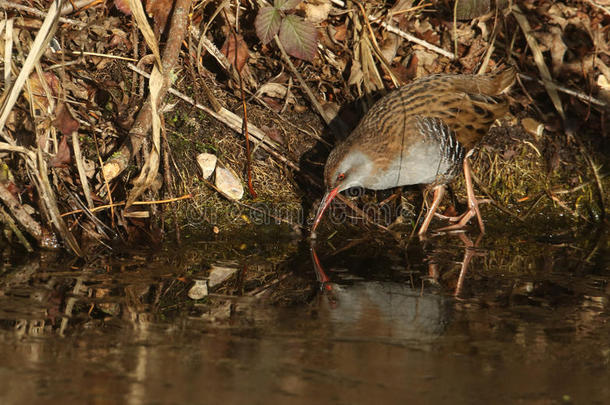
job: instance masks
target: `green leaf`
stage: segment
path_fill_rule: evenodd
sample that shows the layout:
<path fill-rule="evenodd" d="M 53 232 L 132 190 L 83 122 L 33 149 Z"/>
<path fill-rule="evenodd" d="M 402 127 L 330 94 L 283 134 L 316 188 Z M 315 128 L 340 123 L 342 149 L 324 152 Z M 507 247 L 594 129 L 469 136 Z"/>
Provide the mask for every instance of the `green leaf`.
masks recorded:
<path fill-rule="evenodd" d="M 301 0 L 275 0 L 274 2 L 274 6 L 276 9 L 284 11 L 289 10 L 295 9 L 301 2 Z"/>
<path fill-rule="evenodd" d="M 271 41 L 276 34 L 278 33 L 282 19 L 279 11 L 275 7 L 269 6 L 260 9 L 256 17 L 254 22 L 257 35 L 263 44 L 264 45 Z"/>
<path fill-rule="evenodd" d="M 317 51 L 317 30 L 315 26 L 309 22 L 295 15 L 288 15 L 281 22 L 279 38 L 287 53 L 295 57 L 308 61 L 312 61 Z"/>

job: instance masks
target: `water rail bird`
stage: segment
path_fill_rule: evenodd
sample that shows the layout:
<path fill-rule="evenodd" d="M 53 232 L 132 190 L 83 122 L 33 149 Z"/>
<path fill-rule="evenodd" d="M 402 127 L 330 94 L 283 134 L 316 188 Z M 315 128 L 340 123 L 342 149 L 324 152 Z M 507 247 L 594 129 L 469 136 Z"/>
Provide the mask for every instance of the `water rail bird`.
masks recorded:
<path fill-rule="evenodd" d="M 508 112 L 508 102 L 500 95 L 511 86 L 517 74 L 513 67 L 507 67 L 494 73 L 483 75 L 441 74 L 425 77 L 390 92 L 373 105 L 350 135 L 332 150 L 325 165 L 324 178 L 327 189 L 316 215 L 312 229 L 313 236 L 324 212 L 339 192 L 354 187 L 378 190 L 416 184 L 427 184 L 434 192 L 433 201 L 418 232 L 420 236 L 425 234 L 444 194 L 445 187 L 462 169 L 465 176 L 469 211 L 454 219 L 455 224 L 441 229 L 446 230 L 463 228 L 472 217 L 477 216 L 480 229 L 484 233 L 484 226 L 473 189 L 470 165 L 466 159 L 497 118 L 503 117 Z"/>

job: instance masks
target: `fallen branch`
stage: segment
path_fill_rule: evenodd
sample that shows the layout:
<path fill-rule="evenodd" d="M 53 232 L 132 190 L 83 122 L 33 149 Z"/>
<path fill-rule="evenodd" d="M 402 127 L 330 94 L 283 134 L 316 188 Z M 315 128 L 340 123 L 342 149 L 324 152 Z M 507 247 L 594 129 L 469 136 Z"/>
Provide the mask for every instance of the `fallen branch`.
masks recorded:
<path fill-rule="evenodd" d="M 126 168 L 133 157 L 139 152 L 146 137 L 152 125 L 152 112 L 151 97 L 149 96 L 138 114 L 127 139 L 121 146 L 118 151 L 113 154 L 111 158 L 107 160 L 102 169 L 104 175 L 109 181 L 117 177 Z M 163 74 L 170 74 L 173 70 L 177 62 L 181 47 L 186 31 L 188 23 L 188 14 L 190 10 L 191 0 L 177 0 L 174 8 L 168 40 L 162 56 Z M 168 81 L 165 81 L 159 92 L 159 100 L 163 99 L 169 87 Z"/>

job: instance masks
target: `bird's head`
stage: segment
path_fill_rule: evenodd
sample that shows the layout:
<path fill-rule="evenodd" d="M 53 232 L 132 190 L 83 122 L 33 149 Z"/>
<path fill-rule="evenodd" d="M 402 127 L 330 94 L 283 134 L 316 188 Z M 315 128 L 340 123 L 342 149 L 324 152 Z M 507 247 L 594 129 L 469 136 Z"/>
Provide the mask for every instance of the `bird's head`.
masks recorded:
<path fill-rule="evenodd" d="M 370 176 L 371 172 L 371 161 L 361 152 L 344 144 L 340 144 L 330 153 L 325 166 L 324 176 L 326 191 L 316 215 L 312 229 L 312 234 L 317 227 L 323 214 L 337 194 L 342 191 L 354 187 L 366 187 L 366 178 Z"/>

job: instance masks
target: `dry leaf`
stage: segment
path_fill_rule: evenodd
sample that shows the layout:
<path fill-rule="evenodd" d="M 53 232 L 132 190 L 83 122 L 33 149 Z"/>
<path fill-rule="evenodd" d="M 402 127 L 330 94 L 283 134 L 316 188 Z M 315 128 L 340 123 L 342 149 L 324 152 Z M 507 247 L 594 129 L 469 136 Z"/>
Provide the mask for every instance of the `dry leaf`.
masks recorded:
<path fill-rule="evenodd" d="M 347 23 L 346 25 L 345 23 L 338 26 L 335 26 L 334 29 L 335 30 L 334 37 L 335 41 L 340 42 L 344 41 L 346 39 L 347 33 Z"/>
<path fill-rule="evenodd" d="M 328 18 L 329 13 L 332 7 L 330 0 L 310 0 L 309 2 L 303 5 L 304 11 L 305 9 L 306 19 L 316 24 L 320 23 Z"/>
<path fill-rule="evenodd" d="M 32 106 L 32 108 L 37 116 L 38 116 L 44 112 L 49 112 L 49 99 L 45 91 L 45 84 L 51 93 L 49 96 L 58 96 L 60 87 L 59 79 L 52 72 L 45 72 L 43 76 L 45 83 L 42 83 L 39 75 L 34 71 L 27 80 L 30 91 L 25 91 L 24 94 L 27 100 Z M 32 99 L 30 99 L 30 92 L 31 90 Z"/>
<path fill-rule="evenodd" d="M 117 9 L 127 15 L 131 15 L 131 9 L 130 9 L 128 0 L 114 0 L 114 4 Z"/>
<path fill-rule="evenodd" d="M 58 150 L 55 156 L 51 159 L 50 163 L 49 163 L 51 167 L 60 168 L 67 168 L 71 161 L 71 154 L 70 149 L 67 142 L 67 136 L 63 135 L 58 146 Z"/>
<path fill-rule="evenodd" d="M 146 10 L 148 15 L 152 17 L 155 23 L 155 31 L 162 33 L 166 25 L 169 14 L 172 9 L 173 5 L 173 0 L 148 0 L 146 6 Z"/>
<path fill-rule="evenodd" d="M 206 180 L 210 178 L 216 167 L 217 159 L 215 155 L 208 153 L 202 153 L 197 156 L 197 161 L 202 171 L 203 177 Z"/>
<path fill-rule="evenodd" d="M 535 62 L 540 72 L 541 77 L 544 82 L 543 84 L 554 106 L 561 117 L 565 119 L 565 115 L 562 103 L 556 88 L 551 85 L 552 79 L 551 75 L 545 63 L 543 55 L 538 42 L 535 37 L 531 34 L 533 31 L 526 16 L 515 3 L 512 8 L 512 13 L 524 34 L 524 35 L 532 53 Z"/>
<path fill-rule="evenodd" d="M 270 139 L 279 144 L 283 145 L 285 144 L 284 139 L 279 129 L 275 127 L 270 127 L 263 125 L 261 128 Z"/>
<path fill-rule="evenodd" d="M 259 88 L 257 92 L 257 96 L 265 96 L 284 100 L 285 99 L 291 103 L 295 103 L 296 99 L 294 95 L 289 91 L 287 87 L 279 83 L 270 82 L 263 85 Z"/>
<path fill-rule="evenodd" d="M 549 30 L 551 32 L 535 33 L 540 45 L 541 51 L 551 50 L 552 70 L 554 75 L 557 76 L 563 64 L 564 56 L 568 48 L 563 40 L 563 30 L 558 26 L 551 26 Z"/>
<path fill-rule="evenodd" d="M 152 29 L 149 24 L 142 5 L 141 1 L 135 0 L 128 0 L 131 11 L 138 27 L 155 58 L 157 67 L 161 70 L 162 66 L 161 56 L 159 48 L 159 44 Z"/>
<path fill-rule="evenodd" d="M 532 118 L 526 117 L 521 122 L 522 125 L 526 132 L 532 135 L 538 140 L 542 135 L 544 131 L 544 125 L 536 120 Z"/>
<path fill-rule="evenodd" d="M 389 32 L 384 34 L 385 38 L 381 46 L 381 52 L 385 60 L 390 64 L 391 64 L 399 48 L 403 41 L 403 39 L 397 35 Z"/>
<path fill-rule="evenodd" d="M 71 115 L 64 102 L 57 105 L 55 113 L 56 117 L 53 124 L 63 135 L 70 135 L 74 132 L 78 130 L 79 124 Z"/>
<path fill-rule="evenodd" d="M 244 191 L 243 187 L 240 180 L 234 172 L 227 168 L 217 167 L 216 171 L 215 184 L 218 189 L 224 194 L 230 198 L 235 200 L 239 200 L 243 197 Z"/>
<path fill-rule="evenodd" d="M 238 72 L 241 72 L 249 57 L 249 51 L 247 46 L 242 36 L 238 34 L 236 35 L 229 33 L 221 50 L 224 55 L 226 56 L 230 63 L 234 65 Z"/>

